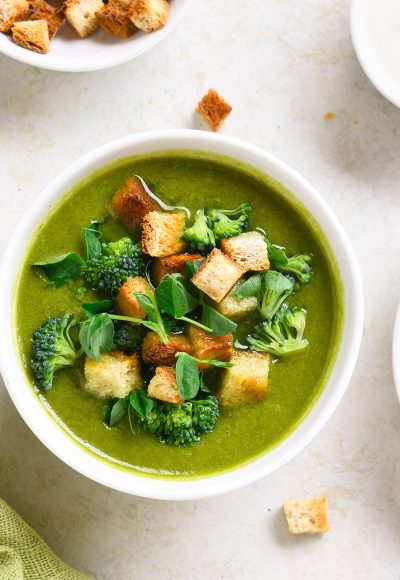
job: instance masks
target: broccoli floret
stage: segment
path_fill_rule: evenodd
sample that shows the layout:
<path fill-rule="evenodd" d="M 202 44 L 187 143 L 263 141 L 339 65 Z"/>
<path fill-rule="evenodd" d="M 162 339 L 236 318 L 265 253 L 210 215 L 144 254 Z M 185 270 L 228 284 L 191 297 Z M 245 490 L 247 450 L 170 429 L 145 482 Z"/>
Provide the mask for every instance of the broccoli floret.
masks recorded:
<path fill-rule="evenodd" d="M 255 328 L 254 333 L 247 338 L 250 347 L 257 351 L 268 352 L 277 356 L 283 356 L 297 352 L 307 347 L 309 343 L 307 339 L 303 338 L 306 322 L 306 318 L 307 314 L 305 310 L 295 307 L 292 309 L 283 306 L 275 315 L 271 320 L 267 321 Z"/>
<path fill-rule="evenodd" d="M 270 270 L 265 273 L 263 278 L 260 303 L 258 308 L 261 315 L 264 319 L 269 320 L 273 317 L 278 310 L 289 295 L 293 293 L 295 284 L 293 279 L 284 275 L 277 271 Z"/>
<path fill-rule="evenodd" d="M 192 251 L 198 251 L 202 253 L 209 253 L 216 245 L 214 234 L 208 225 L 204 210 L 203 209 L 198 211 L 194 223 L 190 228 L 186 229 L 183 235 L 184 240 L 188 243 L 189 249 Z"/>
<path fill-rule="evenodd" d="M 312 277 L 312 270 L 311 266 L 312 262 L 312 256 L 300 254 L 289 257 L 287 255 L 284 248 L 273 245 L 267 238 L 266 241 L 268 248 L 268 252 L 269 258 L 275 267 L 282 272 L 293 274 L 301 283 L 309 283 Z"/>
<path fill-rule="evenodd" d="M 219 406 L 217 398 L 211 395 L 202 400 L 192 400 L 179 405 L 175 404 L 157 402 L 155 407 L 149 412 L 147 417 L 138 416 L 139 423 L 155 435 L 160 442 L 177 447 L 181 447 L 195 444 L 200 441 L 200 437 L 203 432 L 208 433 L 213 430 L 219 417 Z"/>
<path fill-rule="evenodd" d="M 138 353 L 140 352 L 142 343 L 145 335 L 145 329 L 141 326 L 133 326 L 127 323 L 118 320 L 114 320 L 114 343 L 117 349 L 127 354 Z"/>
<path fill-rule="evenodd" d="M 63 368 L 73 366 L 77 359 L 81 355 L 81 351 L 77 352 L 69 333 L 71 328 L 78 323 L 78 319 L 69 314 L 65 314 L 63 318 L 50 318 L 39 328 L 34 333 L 32 338 L 33 352 L 34 357 L 31 363 L 31 367 L 34 374 L 36 384 L 46 390 L 51 390 L 55 372 Z"/>
<path fill-rule="evenodd" d="M 87 261 L 83 269 L 82 274 L 87 283 L 97 292 L 103 293 L 109 296 L 115 296 L 120 288 L 129 276 L 145 276 L 146 262 L 138 244 L 134 244 L 130 238 L 125 237 L 115 242 L 106 244 L 102 244 L 102 255 L 98 258 L 93 258 Z"/>
<path fill-rule="evenodd" d="M 244 203 L 235 209 L 231 210 L 212 209 L 207 211 L 207 215 L 211 221 L 216 241 L 218 241 L 222 238 L 229 238 L 241 234 L 248 224 L 248 217 L 252 207 L 248 203 Z"/>

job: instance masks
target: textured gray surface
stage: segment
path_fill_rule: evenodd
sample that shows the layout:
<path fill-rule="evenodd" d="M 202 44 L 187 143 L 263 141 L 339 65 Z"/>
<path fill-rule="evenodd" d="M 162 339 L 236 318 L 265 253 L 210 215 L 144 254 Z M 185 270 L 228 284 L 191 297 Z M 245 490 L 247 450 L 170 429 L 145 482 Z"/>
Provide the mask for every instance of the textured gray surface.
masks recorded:
<path fill-rule="evenodd" d="M 4 389 L 0 389 L 0 492 L 44 537 L 53 549 L 71 564 L 102 579 L 162 579 L 177 578 L 299 580 L 321 578 L 359 580 L 400 578 L 400 418 L 392 378 L 390 352 L 392 326 L 398 299 L 400 188 L 400 112 L 376 92 L 360 69 L 352 50 L 348 21 L 349 3 L 341 0 L 266 0 L 219 2 L 205 0 L 195 3 L 177 30 L 160 45 L 132 63 L 105 72 L 72 75 L 35 70 L 0 56 L 0 249 L 4 246 L 16 222 L 38 193 L 57 173 L 91 148 L 132 132 L 159 128 L 184 128 L 197 126 L 192 112 L 198 98 L 212 85 L 234 105 L 234 111 L 222 131 L 266 148 L 300 171 L 332 206 L 352 240 L 362 268 L 366 297 L 366 327 L 360 360 L 348 393 L 331 421 L 313 444 L 288 466 L 261 482 L 224 497 L 181 504 L 143 500 L 113 492 L 87 480 L 70 470 L 42 446 L 20 419 Z M 331 503 L 332 532 L 321 538 L 289 538 L 280 507 L 286 498 L 327 494 Z M 324 121 L 326 111 L 334 111 L 336 119 Z"/>

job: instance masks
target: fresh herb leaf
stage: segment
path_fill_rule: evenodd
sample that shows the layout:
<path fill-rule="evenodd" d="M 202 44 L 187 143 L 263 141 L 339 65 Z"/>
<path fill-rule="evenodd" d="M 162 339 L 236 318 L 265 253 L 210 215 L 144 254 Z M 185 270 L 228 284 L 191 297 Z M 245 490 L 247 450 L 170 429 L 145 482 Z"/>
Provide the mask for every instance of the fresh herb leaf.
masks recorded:
<path fill-rule="evenodd" d="M 148 288 L 145 294 L 135 293 L 135 296 L 140 306 L 141 306 L 148 316 L 148 320 L 141 321 L 141 324 L 146 327 L 157 332 L 164 344 L 168 344 L 169 340 L 166 328 L 154 295 Z"/>
<path fill-rule="evenodd" d="M 200 374 L 196 364 L 195 359 L 186 353 L 176 353 L 179 354 L 176 366 L 176 378 L 179 392 L 183 400 L 193 399 L 197 395 L 200 388 Z"/>
<path fill-rule="evenodd" d="M 88 260 L 95 258 L 99 258 L 102 253 L 102 245 L 101 241 L 102 235 L 99 229 L 100 223 L 96 221 L 93 221 L 88 228 L 82 228 L 82 235 L 86 250 L 86 255 Z"/>
<path fill-rule="evenodd" d="M 213 392 L 211 388 L 206 384 L 204 378 L 204 374 L 202 373 L 200 373 L 200 390 L 207 394 L 209 393 L 213 394 Z"/>
<path fill-rule="evenodd" d="M 203 262 L 203 260 L 199 259 L 197 260 L 188 260 L 185 262 L 186 274 L 186 280 L 190 280 L 196 272 L 201 266 Z"/>
<path fill-rule="evenodd" d="M 198 300 L 192 295 L 190 293 L 184 285 L 185 278 L 180 274 L 172 274 L 166 276 L 155 290 L 155 296 L 159 307 L 169 315 L 175 318 L 181 318 L 188 313 L 195 309 L 198 305 Z"/>
<path fill-rule="evenodd" d="M 257 296 L 260 294 L 262 287 L 262 274 L 258 273 L 251 276 L 244 282 L 238 286 L 235 290 L 233 294 L 236 298 L 244 298 Z"/>
<path fill-rule="evenodd" d="M 118 399 L 113 398 L 107 401 L 103 408 L 102 415 L 103 422 L 108 426 L 110 426 L 110 424 L 111 412 L 114 405 Z"/>
<path fill-rule="evenodd" d="M 112 427 L 116 426 L 123 418 L 126 413 L 128 409 L 129 403 L 129 398 L 127 397 L 125 398 L 115 400 L 117 401 L 112 405 L 109 417 L 109 426 Z"/>
<path fill-rule="evenodd" d="M 215 336 L 224 336 L 228 334 L 233 333 L 237 329 L 237 324 L 232 321 L 220 313 L 215 309 L 209 305 L 203 304 L 202 311 L 202 323 L 206 326 L 212 329 Z"/>
<path fill-rule="evenodd" d="M 97 301 L 92 303 L 88 303 L 82 304 L 81 308 L 88 318 L 90 318 L 97 314 L 108 312 L 112 309 L 113 305 L 113 300 L 105 300 Z"/>
<path fill-rule="evenodd" d="M 83 259 L 79 255 L 74 252 L 69 252 L 69 253 L 43 261 L 34 263 L 33 266 L 41 268 L 45 273 L 50 283 L 57 288 L 64 284 L 68 280 L 76 279 L 81 273 L 84 263 Z"/>
<path fill-rule="evenodd" d="M 268 256 L 271 262 L 273 262 L 276 267 L 285 267 L 288 263 L 288 258 L 284 248 L 273 244 L 267 239 L 265 239 L 267 244 L 268 252 Z"/>
<path fill-rule="evenodd" d="M 129 399 L 130 404 L 135 410 L 138 414 L 145 418 L 149 418 L 149 414 L 154 408 L 156 404 L 154 400 L 148 397 L 145 389 L 141 389 L 135 391 L 130 394 Z"/>
<path fill-rule="evenodd" d="M 113 348 L 114 326 L 110 315 L 106 313 L 97 314 L 82 323 L 79 335 L 79 340 L 83 349 L 89 358 L 97 361 L 101 359 L 101 354 L 109 351 Z"/>

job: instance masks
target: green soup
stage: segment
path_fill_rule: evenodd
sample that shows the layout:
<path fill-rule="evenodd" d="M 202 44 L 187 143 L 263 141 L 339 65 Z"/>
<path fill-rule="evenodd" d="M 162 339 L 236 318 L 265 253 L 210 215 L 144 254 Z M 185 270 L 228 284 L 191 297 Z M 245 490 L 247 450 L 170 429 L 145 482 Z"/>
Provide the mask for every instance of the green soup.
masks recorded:
<path fill-rule="evenodd" d="M 38 392 L 38 396 L 49 412 L 78 443 L 105 460 L 131 471 L 169 478 L 191 478 L 202 477 L 229 470 L 254 460 L 275 446 L 292 431 L 310 410 L 323 389 L 334 361 L 341 332 L 343 302 L 340 278 L 327 242 L 314 219 L 304 211 L 292 195 L 264 174 L 228 158 L 199 152 L 178 150 L 122 159 L 99 170 L 70 190 L 52 210 L 35 233 L 18 285 L 16 308 L 17 332 L 22 360 L 27 374 L 30 378 L 31 338 L 33 331 L 50 316 L 61 315 L 67 310 L 81 314 L 80 304 L 75 297 L 72 283 L 55 290 L 31 267 L 32 263 L 70 251 L 83 252 L 80 230 L 93 220 L 100 220 L 107 215 L 106 205 L 113 193 L 133 174 L 141 175 L 155 194 L 167 204 L 185 206 L 192 210 L 207 206 L 231 208 L 246 200 L 253 208 L 249 228 L 262 227 L 273 242 L 286 246 L 289 253 L 313 253 L 314 278 L 310 284 L 301 286 L 288 302 L 305 308 L 308 312 L 306 334 L 310 346 L 296 356 L 281 360 L 271 368 L 268 396 L 260 403 L 222 411 L 214 433 L 203 436 L 199 445 L 183 448 L 170 447 L 156 441 L 150 433 L 137 430 L 132 434 L 126 417 L 116 428 L 105 428 L 101 418 L 104 401 L 93 399 L 82 390 L 82 367 L 60 372 L 55 379 L 53 389 L 47 393 Z M 126 232 L 120 224 L 108 219 L 104 230 L 110 239 L 116 239 Z M 85 295 L 85 301 L 96 300 L 95 295 Z"/>

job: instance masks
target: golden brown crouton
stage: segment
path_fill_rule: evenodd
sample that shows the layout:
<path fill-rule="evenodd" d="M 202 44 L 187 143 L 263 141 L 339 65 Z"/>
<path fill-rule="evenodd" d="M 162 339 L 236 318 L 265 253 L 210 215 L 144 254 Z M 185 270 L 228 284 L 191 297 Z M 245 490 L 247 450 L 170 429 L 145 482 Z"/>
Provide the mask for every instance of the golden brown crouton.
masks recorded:
<path fill-rule="evenodd" d="M 14 42 L 18 45 L 22 47 L 35 52 L 44 54 L 48 52 L 50 42 L 47 21 L 43 19 L 41 20 L 16 22 L 12 29 L 12 37 Z"/>
<path fill-rule="evenodd" d="M 158 366 L 155 375 L 151 380 L 148 386 L 148 396 L 165 402 L 179 404 L 183 403 L 183 400 L 179 392 L 176 380 L 176 375 L 175 370 L 176 369 Z"/>
<path fill-rule="evenodd" d="M 36 0 L 32 6 L 33 10 L 30 20 L 39 20 L 43 19 L 47 21 L 48 27 L 49 39 L 52 40 L 60 28 L 64 21 L 64 16 L 61 10 L 56 9 L 44 0 Z"/>
<path fill-rule="evenodd" d="M 189 325 L 188 330 L 188 336 L 193 348 L 193 354 L 196 358 L 203 359 L 211 359 L 225 361 L 229 360 L 232 354 L 233 336 L 234 335 L 230 334 L 223 336 L 215 336 L 193 325 Z M 200 365 L 201 368 L 207 368 L 211 365 Z"/>
<path fill-rule="evenodd" d="M 104 5 L 102 0 L 65 0 L 63 7 L 66 18 L 70 25 L 74 28 L 81 38 L 86 37 L 92 33 L 98 28 L 97 13 Z"/>
<path fill-rule="evenodd" d="M 95 361 L 86 357 L 85 366 L 85 383 L 83 387 L 87 393 L 97 398 L 121 398 L 125 397 L 132 391 L 140 388 L 144 385 L 140 372 L 140 363 L 137 354 L 127 355 L 119 351 L 115 351 L 105 354 L 103 354 L 100 361 Z"/>
<path fill-rule="evenodd" d="M 165 366 L 175 366 L 177 360 L 175 356 L 177 352 L 185 352 L 189 354 L 193 354 L 193 347 L 188 338 L 183 334 L 169 334 L 169 343 L 165 345 L 159 336 L 156 332 L 151 331 L 146 336 L 142 345 L 142 357 L 144 362 Z"/>
<path fill-rule="evenodd" d="M 143 252 L 154 257 L 163 257 L 182 252 L 185 248 L 185 243 L 182 238 L 185 227 L 186 214 L 184 211 L 172 212 L 164 212 L 152 211 L 145 216 L 142 221 L 142 237 L 141 244 Z"/>
<path fill-rule="evenodd" d="M 257 271 L 268 270 L 270 266 L 267 245 L 264 240 L 264 236 L 260 233 L 256 231 L 247 232 L 231 238 L 225 238 L 221 240 L 221 247 L 222 251 L 247 271 Z"/>
<path fill-rule="evenodd" d="M 230 359 L 233 366 L 224 371 L 219 398 L 221 405 L 230 406 L 238 406 L 247 403 L 253 403 L 261 400 L 267 395 L 269 370 L 271 359 L 269 353 L 259 353 L 251 351 L 234 351 Z"/>
<path fill-rule="evenodd" d="M 108 0 L 110 1 L 97 12 L 97 19 L 100 26 L 105 29 L 108 33 L 123 39 L 129 38 L 137 29 L 130 19 L 130 5 L 120 0 Z"/>
<path fill-rule="evenodd" d="M 148 33 L 163 27 L 167 23 L 169 12 L 169 5 L 167 0 L 132 0 L 130 12 L 132 21 L 136 27 Z"/>
<path fill-rule="evenodd" d="M 112 216 L 121 220 L 129 230 L 141 225 L 142 218 L 150 212 L 160 210 L 161 206 L 149 194 L 146 190 L 142 182 L 136 175 L 127 180 L 123 186 L 115 193 L 110 203 L 109 209 Z"/>
<path fill-rule="evenodd" d="M 16 22 L 23 20 L 29 16 L 30 8 L 28 0 L 0 0 L 0 32 L 8 33 Z"/>
<path fill-rule="evenodd" d="M 284 503 L 284 509 L 290 534 L 311 534 L 325 532 L 330 530 L 328 515 L 328 503 L 326 497 L 307 499 L 297 500 L 291 500 Z"/>
<path fill-rule="evenodd" d="M 234 293 L 238 286 L 237 284 L 219 303 L 213 302 L 212 304 L 220 313 L 234 321 L 239 321 L 248 316 L 252 312 L 256 310 L 258 305 L 258 299 L 254 296 L 243 298 L 237 298 Z"/>
<path fill-rule="evenodd" d="M 182 253 L 164 257 L 156 258 L 153 263 L 153 281 L 155 285 L 159 284 L 164 276 L 168 274 L 179 273 L 185 276 L 186 272 L 186 261 L 191 261 L 202 260 L 203 256 L 199 254 L 186 254 Z"/>
<path fill-rule="evenodd" d="M 117 310 L 123 315 L 144 320 L 147 316 L 146 312 L 141 308 L 135 295 L 135 293 L 146 294 L 146 290 L 152 290 L 146 279 L 140 276 L 133 276 L 127 278 L 126 282 L 121 287 L 115 299 L 115 303 Z M 134 325 L 136 323 L 130 323 Z"/>
<path fill-rule="evenodd" d="M 206 95 L 201 99 L 196 110 L 204 119 L 213 131 L 218 131 L 221 125 L 231 112 L 232 108 L 214 89 L 210 89 Z"/>
<path fill-rule="evenodd" d="M 216 302 L 220 302 L 224 298 L 234 285 L 245 272 L 243 268 L 219 250 L 215 248 L 209 255 L 207 259 L 197 271 L 192 278 L 192 283 Z"/>

